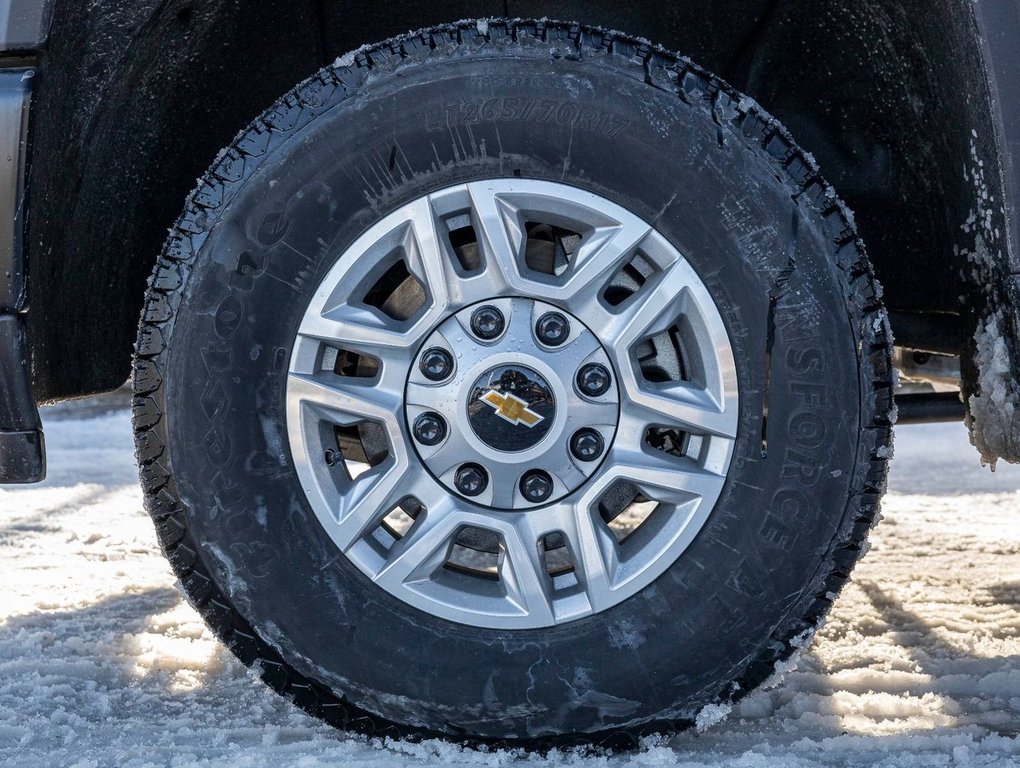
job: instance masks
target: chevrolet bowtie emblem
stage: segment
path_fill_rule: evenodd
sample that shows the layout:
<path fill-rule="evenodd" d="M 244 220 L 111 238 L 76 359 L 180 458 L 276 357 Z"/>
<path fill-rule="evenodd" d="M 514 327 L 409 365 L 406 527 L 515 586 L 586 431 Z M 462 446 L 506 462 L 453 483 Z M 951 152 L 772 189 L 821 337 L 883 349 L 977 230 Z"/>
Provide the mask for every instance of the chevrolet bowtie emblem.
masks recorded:
<path fill-rule="evenodd" d="M 495 390 L 488 390 L 480 399 L 494 408 L 497 415 L 513 424 L 522 424 L 530 429 L 545 418 L 530 409 L 528 402 L 512 394 L 503 394 Z"/>

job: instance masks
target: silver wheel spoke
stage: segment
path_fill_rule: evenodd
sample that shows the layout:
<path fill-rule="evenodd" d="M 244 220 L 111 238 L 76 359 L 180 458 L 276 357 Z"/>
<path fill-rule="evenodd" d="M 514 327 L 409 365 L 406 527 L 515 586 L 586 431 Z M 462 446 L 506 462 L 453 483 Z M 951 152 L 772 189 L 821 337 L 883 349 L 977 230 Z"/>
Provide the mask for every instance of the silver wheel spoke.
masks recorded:
<path fill-rule="evenodd" d="M 685 290 L 697 279 L 689 265 L 683 259 L 677 259 L 661 272 L 653 275 L 646 284 L 622 305 L 622 309 L 612 317 L 603 339 L 611 338 L 618 349 L 628 349 L 643 338 L 666 329 L 680 313 L 686 297 Z"/>
<path fill-rule="evenodd" d="M 371 384 L 356 384 L 339 376 L 323 374 L 319 376 L 291 372 L 288 379 L 288 392 L 291 397 L 315 408 L 326 419 L 339 424 L 353 424 L 367 419 L 381 421 L 399 432 L 398 411 L 402 404 L 400 393 Z"/>
<path fill-rule="evenodd" d="M 344 552 L 381 522 L 382 518 L 408 493 L 404 490 L 414 471 L 407 467 L 395 464 L 384 468 L 377 467 L 356 479 L 346 494 L 341 497 L 337 517 L 337 525 L 332 538 Z"/>
<path fill-rule="evenodd" d="M 547 624 L 553 622 L 554 618 L 552 611 L 549 579 L 539 551 L 539 538 L 529 526 L 507 526 L 503 531 L 503 551 L 499 567 L 499 572 L 511 600 L 528 614 Z"/>
<path fill-rule="evenodd" d="M 410 228 L 405 248 L 409 270 L 422 283 L 430 303 L 427 315 L 430 322 L 443 315 L 451 303 L 450 288 L 456 285 L 455 274 L 447 256 L 446 246 L 441 245 L 435 213 L 429 200 L 426 196 L 412 203 L 408 212 Z"/>
<path fill-rule="evenodd" d="M 736 419 L 734 413 L 723 411 L 709 392 L 705 389 L 685 383 L 675 383 L 667 385 L 656 385 L 655 391 L 640 387 L 632 377 L 624 382 L 624 388 L 630 400 L 624 418 L 639 428 L 648 426 L 679 427 L 686 431 L 702 435 L 714 435 L 729 438 L 736 437 Z"/>
<path fill-rule="evenodd" d="M 587 598 L 592 612 L 597 612 L 614 605 L 613 578 L 618 556 L 615 538 L 611 532 L 603 526 L 597 525 L 590 510 L 585 506 L 576 506 L 571 520 L 561 529 L 574 560 L 575 574 Z"/>
<path fill-rule="evenodd" d="M 518 260 L 523 244 L 523 234 L 519 226 L 517 211 L 508 203 L 504 201 L 484 182 L 467 185 L 472 205 L 472 218 L 478 232 L 480 245 L 484 259 L 484 275 L 490 295 L 502 295 L 517 287 L 521 282 Z"/>
<path fill-rule="evenodd" d="M 305 317 L 299 330 L 299 336 L 326 342 L 343 342 L 345 346 L 362 353 L 390 356 L 399 359 L 408 357 L 421 339 L 445 313 L 450 303 L 449 286 L 454 273 L 440 242 L 433 210 L 427 198 L 423 198 L 410 205 L 403 228 L 387 229 L 386 247 L 397 245 L 403 254 L 408 271 L 419 281 L 425 294 L 423 304 L 414 318 L 399 322 L 372 307 L 359 303 L 365 297 L 342 294 L 338 301 L 336 290 L 320 296 Z M 377 258 L 386 257 L 387 253 L 378 253 Z"/>
<path fill-rule="evenodd" d="M 373 579 L 379 585 L 389 589 L 398 589 L 410 581 L 427 580 L 435 571 L 443 566 L 454 536 L 460 525 L 457 515 L 452 512 L 452 503 L 426 511 L 421 519 L 417 520 L 404 537 L 394 544 L 385 563 L 378 573 L 374 574 Z"/>
<path fill-rule="evenodd" d="M 424 334 L 425 328 L 420 328 L 418 333 L 394 329 L 370 309 L 345 304 L 332 310 L 327 314 L 305 316 L 298 334 L 306 338 L 329 343 L 342 343 L 345 347 L 362 354 L 399 360 L 409 359 L 416 344 Z"/>
<path fill-rule="evenodd" d="M 568 285 L 576 281 L 585 283 L 602 282 L 633 257 L 640 244 L 651 230 L 647 224 L 635 219 L 612 226 L 598 228 L 580 245 L 571 269 L 571 277 Z"/>
<path fill-rule="evenodd" d="M 669 503 L 685 503 L 693 497 L 712 497 L 718 494 L 726 477 L 704 470 L 682 459 L 675 459 L 659 452 L 635 450 L 631 451 L 618 450 L 614 454 L 614 463 L 611 474 L 636 485 L 651 500 Z"/>
<path fill-rule="evenodd" d="M 561 290 L 561 299 L 574 314 L 593 326 L 597 326 L 606 321 L 607 313 L 599 301 L 600 294 L 611 277 L 632 258 L 640 244 L 650 232 L 648 225 L 638 220 L 628 221 L 614 226 L 601 227 L 595 230 L 583 241 L 572 265 L 569 278 Z"/>

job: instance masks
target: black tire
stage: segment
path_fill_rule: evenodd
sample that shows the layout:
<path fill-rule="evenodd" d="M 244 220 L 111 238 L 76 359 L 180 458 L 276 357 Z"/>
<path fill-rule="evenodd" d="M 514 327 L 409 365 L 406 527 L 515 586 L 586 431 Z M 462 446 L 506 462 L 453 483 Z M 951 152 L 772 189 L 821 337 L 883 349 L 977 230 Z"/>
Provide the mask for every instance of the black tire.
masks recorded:
<path fill-rule="evenodd" d="M 706 705 L 736 701 L 758 685 L 811 634 L 848 577 L 878 512 L 891 440 L 891 339 L 880 291 L 849 214 L 782 126 L 753 102 L 686 60 L 620 34 L 552 22 L 494 22 L 450 24 L 359 51 L 349 63 L 325 68 L 267 109 L 216 161 L 187 203 L 151 278 L 137 344 L 134 415 L 141 479 L 162 546 L 195 609 L 244 664 L 258 667 L 268 685 L 335 726 L 372 734 L 415 735 L 547 745 L 584 741 L 621 745 L 645 734 L 684 726 Z M 644 217 L 686 254 L 714 295 L 733 342 L 742 396 L 739 433 L 730 475 L 719 502 L 697 539 L 666 573 L 637 596 L 599 614 L 546 630 L 496 631 L 451 624 L 410 607 L 375 587 L 335 549 L 306 502 L 289 462 L 283 396 L 290 344 L 311 290 L 337 256 L 369 223 L 424 192 L 474 179 L 513 175 L 551 179 L 595 191 Z"/>

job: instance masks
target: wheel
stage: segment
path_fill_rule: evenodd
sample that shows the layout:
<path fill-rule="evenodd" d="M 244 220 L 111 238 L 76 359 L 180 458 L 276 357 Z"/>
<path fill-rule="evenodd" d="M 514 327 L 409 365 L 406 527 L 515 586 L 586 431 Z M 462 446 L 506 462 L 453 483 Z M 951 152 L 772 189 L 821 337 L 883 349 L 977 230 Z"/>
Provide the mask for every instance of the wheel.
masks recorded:
<path fill-rule="evenodd" d="M 194 606 L 237 656 L 298 705 L 338 726 L 362 731 L 548 745 L 579 740 L 614 743 L 688 724 L 704 709 L 743 697 L 806 640 L 848 576 L 879 507 L 891 437 L 890 335 L 878 288 L 848 213 L 782 127 L 755 104 L 687 61 L 618 34 L 548 22 L 478 22 L 446 26 L 392 40 L 319 72 L 264 113 L 221 155 L 188 201 L 151 279 L 137 345 L 134 410 L 141 478 L 162 545 Z"/>

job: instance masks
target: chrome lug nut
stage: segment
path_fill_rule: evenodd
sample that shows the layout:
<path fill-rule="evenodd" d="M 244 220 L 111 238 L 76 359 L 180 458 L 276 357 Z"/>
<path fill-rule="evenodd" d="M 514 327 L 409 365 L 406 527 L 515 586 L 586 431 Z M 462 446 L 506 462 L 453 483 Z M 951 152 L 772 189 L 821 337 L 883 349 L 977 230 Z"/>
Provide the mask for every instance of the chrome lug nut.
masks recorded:
<path fill-rule="evenodd" d="M 426 412 L 416 418 L 413 425 L 413 433 L 416 440 L 424 446 L 437 446 L 447 435 L 447 425 L 444 419 L 436 412 Z"/>
<path fill-rule="evenodd" d="M 547 346 L 557 346 L 565 342 L 571 332 L 569 322 L 565 316 L 558 312 L 547 312 L 538 319 L 535 328 L 536 336 L 541 343 Z"/>
<path fill-rule="evenodd" d="M 552 479 L 549 474 L 541 470 L 530 470 L 521 477 L 519 485 L 521 493 L 527 501 L 534 503 L 538 503 L 547 500 L 552 493 L 553 487 Z"/>
<path fill-rule="evenodd" d="M 600 432 L 591 428 L 581 428 L 571 437 L 570 446 L 571 453 L 579 460 L 587 462 L 594 461 L 602 455 L 605 447 L 604 439 Z"/>
<path fill-rule="evenodd" d="M 471 463 L 467 463 L 458 468 L 455 474 L 454 481 L 456 487 L 459 492 L 466 496 L 476 496 L 482 493 L 486 488 L 488 484 L 488 475 L 484 468 L 477 464 Z"/>
<path fill-rule="evenodd" d="M 576 376 L 576 383 L 581 393 L 589 397 L 597 397 L 606 393 L 610 387 L 611 377 L 609 370 L 603 365 L 596 363 L 590 363 L 581 367 Z"/>
<path fill-rule="evenodd" d="M 453 370 L 453 359 L 451 354 L 445 349 L 438 347 L 433 347 L 426 350 L 421 356 L 419 367 L 424 376 L 432 381 L 441 381 L 449 377 Z"/>
<path fill-rule="evenodd" d="M 470 320 L 470 326 L 473 333 L 482 340 L 488 341 L 498 338 L 505 328 L 505 320 L 503 314 L 495 307 L 487 305 L 474 311 Z"/>

